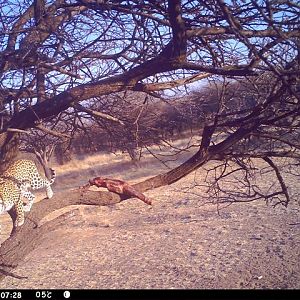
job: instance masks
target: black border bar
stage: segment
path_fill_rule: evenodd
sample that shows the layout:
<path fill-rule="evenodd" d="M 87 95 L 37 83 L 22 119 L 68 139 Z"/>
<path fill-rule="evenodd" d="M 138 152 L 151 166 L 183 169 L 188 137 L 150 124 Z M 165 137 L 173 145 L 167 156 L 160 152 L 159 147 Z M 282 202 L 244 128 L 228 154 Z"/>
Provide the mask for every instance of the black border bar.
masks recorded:
<path fill-rule="evenodd" d="M 273 300 L 278 298 L 283 300 L 300 299 L 300 290 L 178 290 L 174 289 L 170 290 L 96 290 L 62 289 L 46 289 L 30 290 L 16 289 L 16 290 L 0 289 L 0 300 L 6 299 L 11 300 L 15 299 L 24 300 L 73 300 L 98 299 L 100 300 L 113 299 L 117 300 L 128 299 L 132 300 L 137 299 L 141 300 L 146 299 L 152 300 L 169 298 L 173 300 L 177 299 L 192 300 L 217 300 L 228 299 L 232 300 L 237 299 L 242 300 L 246 299 L 261 300 L 268 299 Z"/>

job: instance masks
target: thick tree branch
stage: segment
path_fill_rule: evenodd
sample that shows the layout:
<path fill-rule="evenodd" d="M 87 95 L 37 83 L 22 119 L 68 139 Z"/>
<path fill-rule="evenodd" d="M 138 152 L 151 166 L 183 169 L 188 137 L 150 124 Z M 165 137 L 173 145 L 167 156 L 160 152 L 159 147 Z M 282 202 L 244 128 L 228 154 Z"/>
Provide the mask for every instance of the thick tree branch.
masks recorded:
<path fill-rule="evenodd" d="M 196 28 L 188 29 L 186 34 L 188 38 L 195 37 L 213 36 L 226 34 L 228 36 L 223 36 L 222 39 L 226 39 L 226 38 L 230 39 L 235 33 L 235 31 L 230 27 L 207 27 L 205 28 Z M 243 29 L 239 30 L 240 34 L 244 36 L 249 38 L 254 37 L 261 37 L 259 38 L 268 37 L 278 37 L 278 31 L 273 29 L 259 30 L 248 30 Z M 287 32 L 282 32 L 287 38 L 294 37 L 300 37 L 300 33 L 299 30 L 291 30 Z"/>
<path fill-rule="evenodd" d="M 168 12 L 173 34 L 173 40 L 172 45 L 173 49 L 172 54 L 177 60 L 181 62 L 186 60 L 187 42 L 185 23 L 183 18 L 182 17 L 181 0 L 169 0 L 168 3 Z"/>
<path fill-rule="evenodd" d="M 183 69 L 192 70 L 197 70 L 203 72 L 207 72 L 211 74 L 219 75 L 238 76 L 250 76 L 257 75 L 257 73 L 252 70 L 249 69 L 247 65 L 238 65 L 234 66 L 234 65 L 229 66 L 225 66 L 222 68 L 202 65 L 189 62 L 184 62 L 179 66 Z"/>

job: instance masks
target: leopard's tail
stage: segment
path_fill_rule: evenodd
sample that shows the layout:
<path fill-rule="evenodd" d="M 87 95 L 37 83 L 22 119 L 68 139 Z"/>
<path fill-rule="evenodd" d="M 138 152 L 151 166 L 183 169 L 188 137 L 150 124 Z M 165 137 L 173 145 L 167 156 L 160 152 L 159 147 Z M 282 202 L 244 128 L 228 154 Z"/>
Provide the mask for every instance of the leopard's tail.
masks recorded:
<path fill-rule="evenodd" d="M 55 180 L 56 178 L 56 171 L 54 169 L 50 168 L 49 167 L 50 172 L 50 176 L 49 181 L 51 185 Z"/>

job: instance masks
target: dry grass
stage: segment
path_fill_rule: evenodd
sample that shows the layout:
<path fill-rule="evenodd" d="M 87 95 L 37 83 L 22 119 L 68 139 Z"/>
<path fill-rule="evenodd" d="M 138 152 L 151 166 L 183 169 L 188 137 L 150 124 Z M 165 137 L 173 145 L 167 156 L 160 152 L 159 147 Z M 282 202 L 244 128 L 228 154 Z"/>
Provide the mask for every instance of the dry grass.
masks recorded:
<path fill-rule="evenodd" d="M 117 152 L 113 154 L 111 153 L 99 153 L 86 156 L 84 155 L 80 155 L 72 158 L 72 160 L 62 166 L 58 165 L 54 165 L 58 175 L 57 186 L 57 190 L 66 189 L 85 184 L 88 180 L 90 178 L 98 176 L 107 176 L 121 179 L 129 181 L 133 183 L 137 182 L 166 171 L 183 162 L 186 158 L 192 154 L 195 148 L 190 146 L 199 143 L 197 136 L 192 139 L 188 138 L 171 142 L 174 148 L 170 148 L 169 145 L 163 143 L 159 146 L 152 146 L 150 150 L 151 154 L 146 150 L 142 153 L 142 159 L 138 168 L 133 164 L 129 156 L 125 153 Z M 160 159 L 165 162 L 164 164 L 157 160 Z M 159 159 L 154 159 L 153 154 Z"/>

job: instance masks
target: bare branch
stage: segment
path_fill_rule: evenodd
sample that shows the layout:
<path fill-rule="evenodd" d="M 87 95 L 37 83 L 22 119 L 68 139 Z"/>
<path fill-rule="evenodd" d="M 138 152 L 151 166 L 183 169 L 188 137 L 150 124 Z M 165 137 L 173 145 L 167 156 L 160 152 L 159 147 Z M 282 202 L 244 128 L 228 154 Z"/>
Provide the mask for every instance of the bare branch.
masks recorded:
<path fill-rule="evenodd" d="M 47 128 L 41 124 L 36 124 L 35 127 L 36 128 L 48 134 L 58 137 L 62 138 L 66 138 L 70 139 L 71 137 L 71 136 L 64 133 L 62 133 L 52 130 L 48 128 Z"/>
<path fill-rule="evenodd" d="M 280 203 L 287 207 L 288 203 L 290 202 L 290 198 L 287 187 L 281 174 L 280 171 L 276 165 L 270 158 L 266 156 L 262 159 L 265 161 L 271 166 L 275 173 L 279 183 L 282 189 L 282 193 L 285 195 L 286 201 L 284 202 L 281 201 L 276 204 L 276 205 Z M 274 196 L 273 194 L 272 198 Z"/>
<path fill-rule="evenodd" d="M 119 123 L 119 124 L 124 126 L 125 125 L 124 122 L 115 117 L 112 116 L 104 113 L 89 109 L 83 106 L 78 103 L 72 105 L 73 107 L 80 111 L 85 112 L 97 118 L 100 118 L 115 122 Z"/>

